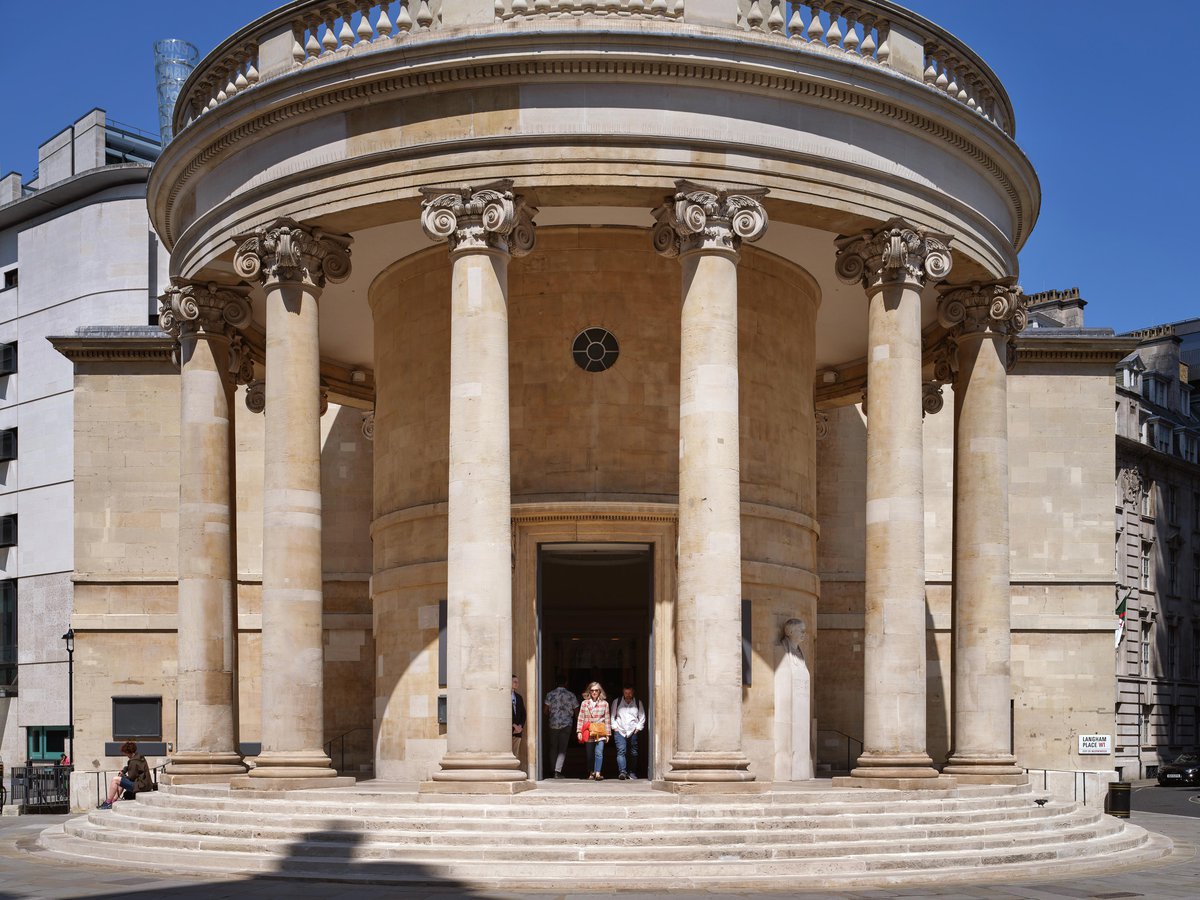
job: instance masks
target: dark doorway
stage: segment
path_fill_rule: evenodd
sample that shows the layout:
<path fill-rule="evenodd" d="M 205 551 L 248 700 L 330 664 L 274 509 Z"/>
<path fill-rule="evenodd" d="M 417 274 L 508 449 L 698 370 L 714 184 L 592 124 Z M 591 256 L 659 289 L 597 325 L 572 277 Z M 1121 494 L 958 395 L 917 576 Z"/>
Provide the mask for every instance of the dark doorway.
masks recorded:
<path fill-rule="evenodd" d="M 612 704 L 618 699 L 624 686 L 633 686 L 647 713 L 647 726 L 639 735 L 639 756 L 636 774 L 642 779 L 651 771 L 653 702 L 652 689 L 653 555 L 650 545 L 617 543 L 574 544 L 541 544 L 538 556 L 539 679 L 541 699 L 556 686 L 558 675 L 566 676 L 566 685 L 578 697 L 590 681 L 599 681 Z M 586 778 L 585 748 L 571 738 L 563 771 L 565 778 Z M 538 764 L 539 778 L 552 777 L 555 759 L 551 756 L 549 727 L 543 727 Z M 618 773 L 615 743 L 610 740 L 605 747 L 603 776 L 614 779 Z"/>

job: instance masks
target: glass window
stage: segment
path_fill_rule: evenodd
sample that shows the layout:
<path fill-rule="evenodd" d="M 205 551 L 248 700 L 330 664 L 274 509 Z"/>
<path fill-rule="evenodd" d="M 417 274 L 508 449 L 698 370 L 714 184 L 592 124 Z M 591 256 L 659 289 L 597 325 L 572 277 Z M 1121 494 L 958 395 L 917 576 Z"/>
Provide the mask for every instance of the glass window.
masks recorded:
<path fill-rule="evenodd" d="M 9 579 L 0 582 L 0 696 L 15 696 L 17 692 L 17 627 L 18 621 L 17 598 L 17 580 Z"/>
<path fill-rule="evenodd" d="M 1141 547 L 1141 587 L 1146 590 L 1151 589 L 1150 566 L 1150 561 L 1152 545 L 1150 542 L 1143 541 Z"/>
<path fill-rule="evenodd" d="M 1141 675 L 1144 677 L 1149 677 L 1151 672 L 1151 623 L 1143 621 L 1141 631 L 1141 648 L 1140 653 Z"/>
<path fill-rule="evenodd" d="M 28 759 L 32 761 L 39 761 L 43 760 L 56 761 L 60 759 L 65 752 L 68 730 L 67 726 L 32 726 L 27 729 Z"/>

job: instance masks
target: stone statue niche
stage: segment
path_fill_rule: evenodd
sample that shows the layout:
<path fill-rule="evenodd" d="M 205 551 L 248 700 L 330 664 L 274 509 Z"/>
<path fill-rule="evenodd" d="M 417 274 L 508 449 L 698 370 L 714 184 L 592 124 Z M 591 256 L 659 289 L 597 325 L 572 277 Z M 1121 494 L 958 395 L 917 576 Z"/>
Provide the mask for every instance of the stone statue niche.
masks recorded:
<path fill-rule="evenodd" d="M 815 722 L 811 719 L 812 701 L 812 680 L 809 661 L 810 651 L 806 651 L 808 627 L 802 619 L 791 618 L 783 624 L 777 647 L 774 684 L 775 781 L 796 781 L 809 780 L 814 777 L 814 764 L 813 739 L 816 732 Z"/>

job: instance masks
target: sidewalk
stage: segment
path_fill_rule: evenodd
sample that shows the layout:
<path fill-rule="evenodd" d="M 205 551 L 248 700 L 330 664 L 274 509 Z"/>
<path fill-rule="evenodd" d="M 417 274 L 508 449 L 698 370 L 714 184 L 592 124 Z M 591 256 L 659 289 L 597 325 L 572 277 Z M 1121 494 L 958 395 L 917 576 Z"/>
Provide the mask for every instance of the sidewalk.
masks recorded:
<path fill-rule="evenodd" d="M 76 898 L 121 898 L 125 900 L 315 900 L 369 900 L 464 897 L 485 900 L 530 896 L 525 894 L 429 887 L 406 889 L 389 886 L 357 885 L 218 876 L 206 878 L 153 874 L 98 867 L 70 866 L 42 854 L 26 852 L 42 828 L 64 821 L 64 816 L 0 817 L 0 900 Z M 798 893 L 781 883 L 776 895 L 849 900 L 873 900 L 887 898 L 956 898 L 960 900 L 983 898 L 1026 898 L 1030 900 L 1112 900 L 1136 898 L 1192 900 L 1200 894 L 1200 818 L 1135 812 L 1131 822 L 1168 836 L 1177 843 L 1173 855 L 1151 867 L 1086 878 L 1008 883 L 982 880 L 978 884 L 874 890 L 833 891 Z M 582 894 L 568 887 L 563 893 L 548 892 L 537 896 L 624 900 L 661 898 L 661 893 Z M 712 892 L 681 892 L 671 897 L 713 900 L 758 896 L 762 893 Z M 603 884 L 603 873 L 581 865 L 580 880 L 597 885 Z"/>

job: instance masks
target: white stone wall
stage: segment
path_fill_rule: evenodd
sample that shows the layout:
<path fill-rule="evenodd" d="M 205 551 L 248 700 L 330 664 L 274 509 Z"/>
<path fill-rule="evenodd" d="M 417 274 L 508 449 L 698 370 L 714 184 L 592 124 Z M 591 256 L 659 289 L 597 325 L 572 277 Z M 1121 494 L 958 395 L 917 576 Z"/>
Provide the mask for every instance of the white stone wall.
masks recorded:
<path fill-rule="evenodd" d="M 142 183 L 111 187 L 47 213 L 47 204 L 30 198 L 29 217 L 0 232 L 0 268 L 17 267 L 20 286 L 0 293 L 0 342 L 18 341 L 18 372 L 0 379 L 0 429 L 18 427 L 18 459 L 0 465 L 0 515 L 18 514 L 18 546 L 0 550 L 0 578 L 18 578 L 18 696 L 0 703 L 0 757 L 7 767 L 25 761 L 27 727 L 68 724 L 66 652 L 61 636 L 70 625 L 74 560 L 73 497 L 73 366 L 45 340 L 49 335 L 69 335 L 82 325 L 146 325 L 158 286 L 165 281 L 166 261 L 149 230 Z"/>

